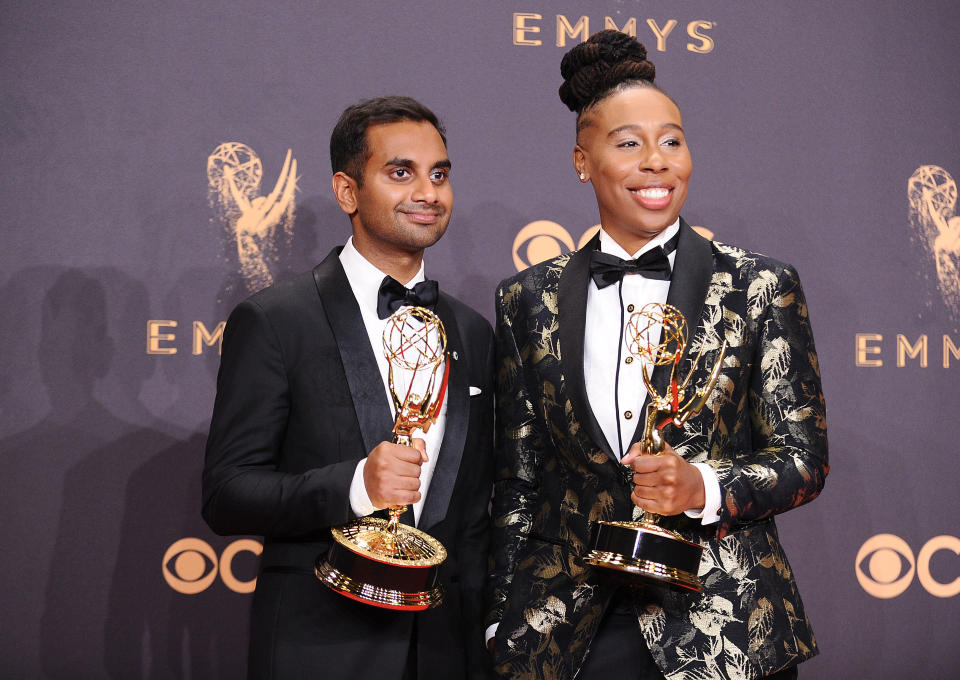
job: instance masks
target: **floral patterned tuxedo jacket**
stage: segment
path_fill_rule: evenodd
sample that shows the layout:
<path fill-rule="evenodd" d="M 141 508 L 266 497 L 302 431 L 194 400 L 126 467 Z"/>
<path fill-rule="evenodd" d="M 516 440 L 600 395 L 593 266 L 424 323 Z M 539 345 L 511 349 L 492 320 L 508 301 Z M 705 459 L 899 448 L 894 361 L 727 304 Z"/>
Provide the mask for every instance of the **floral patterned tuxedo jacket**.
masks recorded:
<path fill-rule="evenodd" d="M 818 364 L 803 292 L 795 269 L 770 258 L 701 238 L 683 220 L 668 300 L 683 313 L 692 332 L 679 375 L 689 372 L 692 356 L 705 349 L 690 386 L 703 384 L 725 338 L 728 348 L 719 379 L 704 408 L 681 428 L 667 427 L 664 438 L 688 461 L 708 463 L 718 474 L 722 500 L 719 522 L 705 526 L 683 514 L 661 518 L 660 523 L 705 547 L 699 570 L 703 594 L 648 586 L 633 592 L 639 627 L 657 664 L 669 680 L 744 679 L 760 677 L 817 654 L 816 642 L 779 540 L 774 515 L 813 500 L 821 491 L 828 471 L 825 413 Z M 498 390 L 498 463 L 494 498 L 493 567 L 489 584 L 487 625 L 499 622 L 494 651 L 495 670 L 501 678 L 562 680 L 575 678 L 617 585 L 613 579 L 584 562 L 593 520 L 631 520 L 633 508 L 629 487 L 587 401 L 583 370 L 584 323 L 591 251 L 596 240 L 582 250 L 536 265 L 501 283 L 497 296 Z M 664 394 L 669 368 L 655 369 L 653 384 Z M 634 441 L 643 437 L 641 417 Z"/>

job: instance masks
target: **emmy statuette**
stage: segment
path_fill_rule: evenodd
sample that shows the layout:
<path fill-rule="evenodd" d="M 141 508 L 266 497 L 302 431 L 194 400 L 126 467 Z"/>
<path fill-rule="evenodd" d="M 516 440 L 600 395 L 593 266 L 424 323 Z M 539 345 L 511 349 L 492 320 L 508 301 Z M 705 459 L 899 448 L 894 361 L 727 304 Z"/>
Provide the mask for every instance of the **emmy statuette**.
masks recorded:
<path fill-rule="evenodd" d="M 664 450 L 663 429 L 671 424 L 680 428 L 705 405 L 710 392 L 716 384 L 726 351 L 726 342 L 723 343 L 709 376 L 703 385 L 687 395 L 691 378 L 702 357 L 703 349 L 697 354 L 686 377 L 681 380 L 678 374 L 678 367 L 687 344 L 687 324 L 681 312 L 670 304 L 650 303 L 632 315 L 627 324 L 628 349 L 632 355 L 653 365 L 671 365 L 668 392 L 661 396 L 652 384 L 647 363 L 642 370 L 644 383 L 650 398 L 646 408 L 644 434 L 640 443 L 643 455 L 658 455 Z M 697 575 L 703 546 L 685 540 L 678 534 L 656 525 L 657 515 L 644 511 L 642 517 L 633 521 L 597 521 L 591 526 L 590 551 L 584 560 L 592 565 L 639 577 L 650 583 L 682 590 L 703 591 Z M 663 329 L 658 343 L 655 338 L 657 329 Z"/>
<path fill-rule="evenodd" d="M 372 517 L 364 517 L 331 529 L 333 540 L 330 550 L 318 558 L 315 567 L 316 576 L 327 586 L 346 597 L 382 608 L 418 612 L 441 604 L 443 592 L 438 580 L 439 565 L 446 559 L 446 551 L 441 543 L 426 533 L 399 521 L 405 507 L 390 507 L 388 520 Z M 439 415 L 445 393 L 449 371 L 449 362 L 445 362 L 446 334 L 442 321 L 431 311 L 422 307 L 403 307 L 391 315 L 383 335 L 383 348 L 389 364 L 388 383 L 396 414 L 393 436 L 393 443 L 412 446 L 412 432 L 417 429 L 426 432 Z M 438 377 L 443 363 L 444 369 L 438 385 Z M 398 385 L 402 378 L 406 378 L 406 385 Z"/>

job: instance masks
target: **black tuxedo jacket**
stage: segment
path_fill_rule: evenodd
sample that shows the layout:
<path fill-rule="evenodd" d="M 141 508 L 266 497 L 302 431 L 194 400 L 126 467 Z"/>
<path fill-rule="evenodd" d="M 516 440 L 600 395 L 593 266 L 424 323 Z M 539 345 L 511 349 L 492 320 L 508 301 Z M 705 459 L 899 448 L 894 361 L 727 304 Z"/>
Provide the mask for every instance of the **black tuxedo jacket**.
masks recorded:
<path fill-rule="evenodd" d="M 203 516 L 215 533 L 263 535 L 264 546 L 252 610 L 250 650 L 250 678 L 401 679 L 415 625 L 420 679 L 459 678 L 481 674 L 484 661 L 481 594 L 486 565 L 492 468 L 492 331 L 488 322 L 471 309 L 442 292 L 436 310 L 447 330 L 450 367 L 445 433 L 418 526 L 443 543 L 449 554 L 439 572 L 446 596 L 439 608 L 416 614 L 386 610 L 355 602 L 328 589 L 313 576 L 314 560 L 330 547 L 330 527 L 352 520 L 348 491 L 358 462 L 381 441 L 390 441 L 393 422 L 390 406 L 360 311 L 339 260 L 339 247 L 311 272 L 267 288 L 235 307 L 225 327 L 216 399 L 207 445 L 203 481 Z"/>
<path fill-rule="evenodd" d="M 718 381 L 702 411 L 681 428 L 667 427 L 663 436 L 685 459 L 710 465 L 718 475 L 722 501 L 718 523 L 705 526 L 683 514 L 661 518 L 660 523 L 705 547 L 698 573 L 705 589 L 702 594 L 649 587 L 633 594 L 638 625 L 658 666 L 669 680 L 744 680 L 765 675 L 813 656 L 818 649 L 789 565 L 779 541 L 774 515 L 812 500 L 821 491 L 828 471 L 825 414 L 818 365 L 803 292 L 795 270 L 770 258 L 702 238 L 683 222 L 667 302 L 679 308 L 687 320 L 691 339 L 679 367 L 681 377 L 693 371 L 690 389 L 703 385 L 725 339 L 728 347 Z M 501 283 L 497 298 L 498 388 L 498 451 L 488 623 L 499 622 L 495 647 L 496 675 L 509 680 L 567 680 L 577 675 L 617 584 L 584 561 L 593 520 L 631 520 L 634 509 L 619 461 L 607 443 L 588 402 L 583 373 L 584 327 L 592 243 L 582 250 L 534 266 Z M 669 365 L 656 368 L 651 380 L 661 395 L 666 394 Z M 633 442 L 642 437 L 643 417 L 639 420 Z M 703 349 L 702 362 L 694 367 L 691 360 Z"/>

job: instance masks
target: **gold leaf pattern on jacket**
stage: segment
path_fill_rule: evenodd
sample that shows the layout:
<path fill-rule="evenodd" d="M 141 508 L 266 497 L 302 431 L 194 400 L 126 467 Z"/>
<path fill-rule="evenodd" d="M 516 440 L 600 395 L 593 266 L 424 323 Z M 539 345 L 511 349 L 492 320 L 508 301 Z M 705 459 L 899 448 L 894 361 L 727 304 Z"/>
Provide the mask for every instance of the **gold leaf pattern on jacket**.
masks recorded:
<path fill-rule="evenodd" d="M 682 457 L 709 464 L 717 474 L 722 494 L 720 522 L 705 526 L 683 515 L 662 518 L 663 524 L 705 547 L 699 573 L 705 589 L 702 595 L 647 588 L 635 594 L 639 627 L 655 660 L 669 680 L 751 680 L 815 655 L 818 651 L 785 554 L 780 545 L 774 516 L 817 497 L 828 472 L 825 414 L 818 364 L 803 293 L 797 274 L 789 265 L 718 242 L 709 242 L 713 268 L 699 319 L 690 319 L 690 353 L 705 350 L 691 384 L 702 382 L 724 339 L 729 347 L 716 386 L 702 411 L 680 428 L 668 427 L 664 435 Z M 573 407 L 559 341 L 559 281 L 572 256 L 566 255 L 527 269 L 501 284 L 497 299 L 498 385 L 498 429 L 515 436 L 500 436 L 494 502 L 493 558 L 487 624 L 500 622 L 495 651 L 496 674 L 503 679 L 570 680 L 580 667 L 615 588 L 583 563 L 591 521 L 630 517 L 634 507 L 615 463 L 585 432 Z"/>

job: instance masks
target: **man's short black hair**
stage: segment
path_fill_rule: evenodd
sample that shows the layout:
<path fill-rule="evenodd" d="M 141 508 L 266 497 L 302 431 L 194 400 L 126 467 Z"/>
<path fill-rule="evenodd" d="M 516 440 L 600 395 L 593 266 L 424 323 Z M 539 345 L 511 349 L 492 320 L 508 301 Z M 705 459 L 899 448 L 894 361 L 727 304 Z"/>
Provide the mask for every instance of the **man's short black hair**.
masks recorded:
<path fill-rule="evenodd" d="M 362 186 L 363 180 L 363 168 L 370 155 L 366 134 L 370 126 L 404 121 L 427 122 L 433 125 L 446 145 L 445 129 L 431 110 L 413 98 L 405 96 L 385 96 L 361 101 L 347 108 L 342 114 L 331 135 L 330 148 L 332 173 L 343 172 L 354 179 Z"/>

